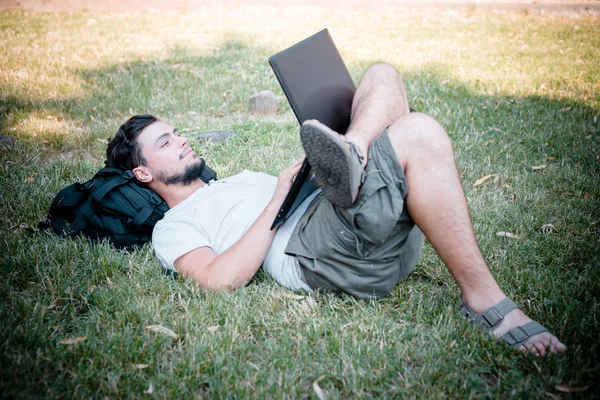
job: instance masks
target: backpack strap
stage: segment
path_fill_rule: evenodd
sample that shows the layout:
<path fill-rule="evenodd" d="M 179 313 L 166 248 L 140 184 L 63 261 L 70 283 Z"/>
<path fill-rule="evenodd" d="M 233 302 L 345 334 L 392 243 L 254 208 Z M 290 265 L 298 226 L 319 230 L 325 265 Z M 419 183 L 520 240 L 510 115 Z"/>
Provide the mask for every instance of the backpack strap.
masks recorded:
<path fill-rule="evenodd" d="M 102 176 L 107 174 L 119 176 L 120 179 L 113 179 L 104 184 L 102 187 L 92 194 L 92 201 L 95 202 L 100 203 L 103 197 L 115 188 L 126 184 L 135 177 L 135 176 L 131 170 L 123 171 L 113 169 L 109 168 L 104 168 L 96 174 L 96 177 Z M 114 170 L 112 171 L 105 171 L 107 170 Z M 116 171 L 117 173 L 112 172 Z"/>
<path fill-rule="evenodd" d="M 153 193 L 152 194 L 150 200 L 148 203 L 132 221 L 132 223 L 135 227 L 135 228 L 139 229 L 142 224 L 151 216 L 154 211 L 163 201 L 163 200 L 159 198 Z"/>
<path fill-rule="evenodd" d="M 95 192 L 92 192 L 91 198 L 92 202 L 100 203 L 103 197 L 107 195 L 112 190 L 117 187 L 128 183 L 131 178 L 135 176 L 132 171 L 121 171 L 117 169 L 107 167 L 100 170 L 94 177 L 94 179 L 108 175 L 116 175 L 120 177 L 120 179 L 112 179 L 106 183 Z M 89 219 L 94 215 L 95 211 L 91 204 L 87 203 L 81 211 L 81 212 L 71 225 L 71 229 L 70 236 L 74 236 L 80 233 L 88 223 Z"/>

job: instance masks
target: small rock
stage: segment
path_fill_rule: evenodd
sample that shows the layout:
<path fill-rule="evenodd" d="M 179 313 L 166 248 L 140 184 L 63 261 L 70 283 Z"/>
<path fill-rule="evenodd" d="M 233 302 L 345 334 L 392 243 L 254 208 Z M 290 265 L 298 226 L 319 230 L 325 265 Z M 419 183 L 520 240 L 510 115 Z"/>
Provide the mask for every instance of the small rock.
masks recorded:
<path fill-rule="evenodd" d="M 0 146 L 7 146 L 15 142 L 15 140 L 13 137 L 4 135 L 0 135 Z"/>
<path fill-rule="evenodd" d="M 236 132 L 229 130 L 212 130 L 203 132 L 198 135 L 198 139 L 201 141 L 210 142 L 218 142 L 229 138 L 233 136 Z"/>
<path fill-rule="evenodd" d="M 276 95 L 272 92 L 267 90 L 263 90 L 258 93 L 250 98 L 249 103 L 249 112 L 254 115 L 261 116 L 265 116 L 272 115 L 276 114 L 277 108 L 277 99 Z"/>

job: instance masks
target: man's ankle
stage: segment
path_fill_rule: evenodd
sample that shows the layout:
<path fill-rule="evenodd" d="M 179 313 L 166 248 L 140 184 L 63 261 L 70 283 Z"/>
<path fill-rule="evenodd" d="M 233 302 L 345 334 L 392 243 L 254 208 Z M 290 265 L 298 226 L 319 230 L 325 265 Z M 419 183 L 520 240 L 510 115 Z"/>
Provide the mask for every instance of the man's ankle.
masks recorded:
<path fill-rule="evenodd" d="M 504 293 L 498 288 L 498 289 L 487 290 L 483 291 L 482 290 L 472 291 L 463 291 L 462 296 L 464 303 L 465 301 L 474 312 L 480 313 L 485 311 L 497 304 L 506 297 Z"/>

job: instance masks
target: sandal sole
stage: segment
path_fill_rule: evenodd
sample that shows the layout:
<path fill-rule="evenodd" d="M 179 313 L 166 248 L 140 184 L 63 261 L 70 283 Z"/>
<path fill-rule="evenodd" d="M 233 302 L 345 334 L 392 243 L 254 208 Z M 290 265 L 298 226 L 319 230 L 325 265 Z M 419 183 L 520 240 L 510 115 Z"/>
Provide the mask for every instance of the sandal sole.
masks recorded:
<path fill-rule="evenodd" d="M 351 182 L 351 170 L 348 159 L 350 155 L 349 152 L 338 139 L 335 135 L 339 135 L 322 124 L 309 121 L 303 124 L 300 133 L 303 146 L 308 160 L 315 174 L 315 178 L 322 190 L 325 198 L 331 203 L 342 208 L 348 208 L 353 204 L 354 200 L 352 195 Z"/>

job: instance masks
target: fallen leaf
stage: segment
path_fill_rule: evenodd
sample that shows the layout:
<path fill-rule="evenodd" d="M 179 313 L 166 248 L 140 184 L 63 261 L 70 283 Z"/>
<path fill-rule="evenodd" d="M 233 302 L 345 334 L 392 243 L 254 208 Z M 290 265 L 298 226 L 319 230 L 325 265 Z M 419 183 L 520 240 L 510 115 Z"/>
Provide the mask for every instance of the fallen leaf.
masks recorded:
<path fill-rule="evenodd" d="M 295 300 L 301 300 L 305 298 L 305 296 L 293 294 L 291 293 L 286 293 L 282 295 L 284 296 L 284 297 Z"/>
<path fill-rule="evenodd" d="M 147 364 L 134 364 L 131 366 L 135 369 L 144 369 L 149 367 L 149 365 Z"/>
<path fill-rule="evenodd" d="M 559 112 L 564 112 L 569 111 L 573 108 L 571 107 L 566 107 L 561 109 L 560 108 Z"/>
<path fill-rule="evenodd" d="M 216 117 L 220 118 L 225 116 L 226 115 L 222 113 L 218 113 L 217 112 Z"/>
<path fill-rule="evenodd" d="M 29 176 L 27 178 L 26 176 L 25 182 L 29 183 L 33 183 L 35 179 L 33 178 L 35 177 Z"/>
<path fill-rule="evenodd" d="M 449 345 L 450 348 L 453 348 L 456 343 L 456 340 L 455 339 L 451 341 Z"/>
<path fill-rule="evenodd" d="M 578 387 L 566 385 L 556 385 L 555 388 L 560 391 L 563 392 L 570 393 L 577 392 L 581 392 L 587 390 L 590 386 L 591 385 L 587 385 L 582 387 Z"/>
<path fill-rule="evenodd" d="M 154 332 L 163 334 L 168 336 L 174 339 L 178 339 L 178 335 L 170 329 L 159 325 L 150 325 L 145 327 L 145 329 Z"/>
<path fill-rule="evenodd" d="M 555 157 L 547 156 L 547 155 L 545 156 L 546 160 L 551 161 L 555 161 L 556 159 Z"/>
<path fill-rule="evenodd" d="M 572 226 L 570 226 L 568 227 L 570 231 L 574 234 L 577 234 L 578 233 L 576 229 Z"/>
<path fill-rule="evenodd" d="M 548 235 L 554 231 L 556 230 L 555 226 L 551 224 L 545 224 L 541 226 L 541 228 L 542 232 L 546 235 Z"/>
<path fill-rule="evenodd" d="M 511 238 L 519 240 L 521 239 L 520 237 L 512 233 L 508 232 L 504 232 L 500 231 L 502 232 L 497 232 L 497 234 L 498 236 Z"/>
<path fill-rule="evenodd" d="M 323 375 L 314 381 L 312 385 L 315 392 L 315 393 L 320 400 L 324 400 L 328 398 L 327 397 L 325 393 L 320 387 L 318 383 L 321 380 L 325 378 L 325 375 Z"/>
<path fill-rule="evenodd" d="M 490 174 L 478 179 L 474 184 L 474 187 L 476 187 L 480 185 L 489 179 L 489 178 L 494 177 L 498 177 L 498 174 Z"/>
<path fill-rule="evenodd" d="M 106 279 L 107 283 L 109 288 L 112 288 L 114 286 L 114 282 L 112 281 L 110 277 L 107 276 Z"/>
<path fill-rule="evenodd" d="M 80 336 L 78 337 L 68 338 L 62 339 L 58 342 L 61 344 L 76 344 L 86 340 L 87 337 L 85 336 Z"/>
<path fill-rule="evenodd" d="M 96 285 L 92 285 L 92 287 L 91 285 L 88 291 L 89 291 L 89 294 L 91 294 L 95 291 L 96 287 Z"/>
<path fill-rule="evenodd" d="M 146 394 L 153 394 L 154 388 L 152 383 L 150 383 L 148 389 L 143 392 Z"/>
<path fill-rule="evenodd" d="M 539 165 L 537 166 L 532 166 L 532 169 L 535 170 L 540 170 L 546 168 L 546 165 Z"/>
<path fill-rule="evenodd" d="M 212 333 L 214 334 L 215 333 L 220 329 L 220 326 L 218 325 L 214 325 L 216 326 L 212 326 L 208 327 L 208 330 Z"/>
<path fill-rule="evenodd" d="M 584 200 L 588 200 L 590 196 L 590 193 L 585 193 L 583 197 Z"/>
<path fill-rule="evenodd" d="M 190 115 L 197 115 L 197 113 L 193 111 L 188 111 L 187 114 Z"/>

